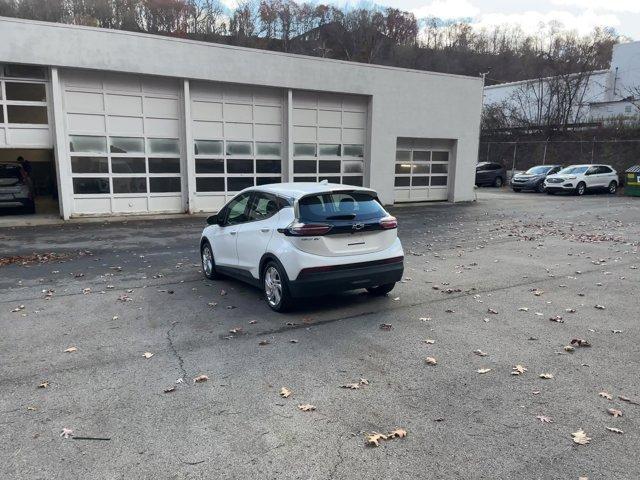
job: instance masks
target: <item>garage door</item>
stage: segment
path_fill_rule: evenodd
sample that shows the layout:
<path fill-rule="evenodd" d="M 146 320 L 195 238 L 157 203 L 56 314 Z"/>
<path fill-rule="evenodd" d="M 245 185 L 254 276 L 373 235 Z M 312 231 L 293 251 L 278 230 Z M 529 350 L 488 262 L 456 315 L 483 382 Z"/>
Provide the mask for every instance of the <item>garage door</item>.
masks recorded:
<path fill-rule="evenodd" d="M 296 91 L 293 94 L 293 116 L 292 129 L 294 181 L 310 181 L 314 182 L 325 179 L 331 182 L 363 186 L 365 169 L 365 146 L 368 101 L 366 97 Z"/>
<path fill-rule="evenodd" d="M 398 139 L 395 164 L 395 202 L 422 201 L 432 201 L 447 200 L 449 188 L 449 170 L 452 151 L 452 142 L 423 139 Z"/>
<path fill-rule="evenodd" d="M 73 214 L 168 212 L 185 211 L 183 193 L 186 189 L 183 164 L 180 90 L 178 80 L 78 71 L 66 71 L 62 73 L 63 87 L 63 98 L 73 186 Z"/>
<path fill-rule="evenodd" d="M 194 140 L 196 189 L 194 210 L 199 211 L 217 211 L 237 192 L 250 186 L 282 182 L 283 120 L 284 90 L 267 88 L 220 84 L 211 82 L 190 82 L 192 136 Z"/>

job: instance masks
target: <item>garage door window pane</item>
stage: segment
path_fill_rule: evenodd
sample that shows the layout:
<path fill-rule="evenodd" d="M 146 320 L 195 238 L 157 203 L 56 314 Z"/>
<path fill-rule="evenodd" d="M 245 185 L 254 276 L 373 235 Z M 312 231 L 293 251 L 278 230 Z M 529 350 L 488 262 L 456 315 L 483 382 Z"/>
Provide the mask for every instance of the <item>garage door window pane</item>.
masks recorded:
<path fill-rule="evenodd" d="M 412 179 L 412 186 L 428 186 L 428 178 L 430 177 L 424 176 L 413 176 Z"/>
<path fill-rule="evenodd" d="M 104 137 L 82 136 L 70 136 L 70 152 L 79 153 L 106 153 L 106 140 Z"/>
<path fill-rule="evenodd" d="M 398 174 L 407 174 L 411 173 L 411 165 L 407 163 L 405 164 L 396 164 L 395 167 L 395 173 Z"/>
<path fill-rule="evenodd" d="M 252 155 L 252 144 L 249 142 L 227 142 L 226 151 L 226 155 Z"/>
<path fill-rule="evenodd" d="M 46 107 L 35 106 L 7 105 L 7 111 L 8 123 L 25 124 L 48 124 L 47 110 Z"/>
<path fill-rule="evenodd" d="M 142 138 L 120 137 L 110 137 L 110 153 L 144 153 L 144 141 Z"/>
<path fill-rule="evenodd" d="M 411 152 L 409 151 L 398 150 L 396 153 L 396 161 L 405 162 L 409 162 L 411 158 Z"/>
<path fill-rule="evenodd" d="M 110 194 L 109 182 L 108 178 L 73 178 L 73 189 L 75 194 Z"/>
<path fill-rule="evenodd" d="M 395 180 L 395 186 L 398 187 L 406 187 L 410 186 L 410 177 L 396 177 Z"/>
<path fill-rule="evenodd" d="M 294 173 L 316 173 L 316 160 L 295 160 L 294 163 Z"/>
<path fill-rule="evenodd" d="M 135 177 L 131 178 L 112 178 L 114 194 L 125 193 L 147 193 L 146 182 L 146 177 Z"/>
<path fill-rule="evenodd" d="M 428 174 L 429 172 L 429 164 L 422 164 L 418 163 L 413 165 L 413 173 L 416 174 Z"/>
<path fill-rule="evenodd" d="M 319 164 L 319 172 L 322 173 L 340 173 L 340 167 L 341 163 L 338 159 L 338 161 L 320 161 Z"/>
<path fill-rule="evenodd" d="M 152 193 L 179 193 L 181 190 L 181 177 L 149 177 L 150 191 Z"/>
<path fill-rule="evenodd" d="M 225 192 L 224 178 L 220 177 L 204 178 L 196 178 L 196 190 L 199 192 Z"/>
<path fill-rule="evenodd" d="M 250 177 L 230 177 L 227 179 L 228 183 L 228 191 L 239 191 L 245 188 L 250 187 L 254 185 L 253 181 L 254 179 Z"/>
<path fill-rule="evenodd" d="M 432 173 L 435 173 L 444 174 L 448 173 L 448 164 L 432 164 Z"/>
<path fill-rule="evenodd" d="M 281 156 L 281 143 L 256 143 L 256 155 L 273 156 Z"/>
<path fill-rule="evenodd" d="M 447 177 L 445 176 L 432 176 L 431 179 L 431 186 L 446 186 L 447 184 Z"/>
<path fill-rule="evenodd" d="M 112 173 L 146 173 L 145 159 L 143 158 L 111 158 L 112 169 Z"/>
<path fill-rule="evenodd" d="M 316 144 L 294 144 L 294 156 L 309 156 L 316 157 Z"/>
<path fill-rule="evenodd" d="M 342 183 L 347 185 L 358 186 L 363 186 L 363 177 L 359 176 L 343 176 L 342 179 Z"/>
<path fill-rule="evenodd" d="M 337 183 L 337 184 L 341 183 L 341 180 L 339 176 L 335 177 L 327 176 L 322 176 L 322 174 L 319 178 L 320 181 L 325 180 L 326 180 L 330 183 Z"/>
<path fill-rule="evenodd" d="M 337 145 L 320 145 L 319 148 L 319 155 L 322 156 L 340 156 L 341 154 L 340 149 L 340 145 L 339 144 Z"/>
<path fill-rule="evenodd" d="M 45 69 L 42 67 L 21 65 L 6 65 L 4 68 L 4 73 L 6 77 L 20 78 L 41 79 L 46 79 L 46 74 Z"/>
<path fill-rule="evenodd" d="M 281 160 L 256 160 L 256 169 L 257 173 L 281 173 Z"/>
<path fill-rule="evenodd" d="M 364 155 L 364 149 L 363 145 L 344 145 L 344 155 L 346 156 L 359 157 L 363 157 Z"/>
<path fill-rule="evenodd" d="M 0 104 L 0 123 L 4 123 L 4 110 Z M 0 97 L 1 99 L 1 95 Z"/>
<path fill-rule="evenodd" d="M 268 184 L 281 183 L 281 177 L 257 177 L 256 181 L 258 186 L 259 185 L 264 185 Z"/>
<path fill-rule="evenodd" d="M 414 151 L 413 154 L 413 160 L 416 161 L 429 161 L 430 159 L 430 152 L 428 151 Z"/>
<path fill-rule="evenodd" d="M 359 161 L 347 161 L 343 162 L 343 172 L 346 173 L 362 173 L 363 171 L 363 162 Z"/>
<path fill-rule="evenodd" d="M 196 173 L 224 173 L 224 160 L 220 159 L 195 159 L 196 167 Z"/>
<path fill-rule="evenodd" d="M 108 159 L 100 157 L 71 157 L 72 173 L 108 173 Z"/>
<path fill-rule="evenodd" d="M 172 154 L 179 155 L 180 151 L 179 143 L 177 139 L 148 139 L 149 153 L 154 154 Z"/>
<path fill-rule="evenodd" d="M 180 173 L 180 158 L 148 158 L 149 166 L 149 173 Z"/>
<path fill-rule="evenodd" d="M 44 84 L 29 83 L 5 82 L 6 96 L 6 100 L 27 101 L 42 102 L 46 101 L 46 89 Z"/>
<path fill-rule="evenodd" d="M 436 151 L 432 152 L 432 161 L 437 161 L 448 162 L 449 158 L 449 152 L 445 151 Z"/>
<path fill-rule="evenodd" d="M 315 177 L 294 177 L 294 182 L 317 182 L 317 178 Z"/>
<path fill-rule="evenodd" d="M 241 159 L 227 159 L 227 173 L 253 173 L 253 160 L 245 159 L 239 160 Z"/>
<path fill-rule="evenodd" d="M 222 155 L 223 151 L 222 146 L 222 141 L 196 140 L 195 143 L 195 155 Z"/>

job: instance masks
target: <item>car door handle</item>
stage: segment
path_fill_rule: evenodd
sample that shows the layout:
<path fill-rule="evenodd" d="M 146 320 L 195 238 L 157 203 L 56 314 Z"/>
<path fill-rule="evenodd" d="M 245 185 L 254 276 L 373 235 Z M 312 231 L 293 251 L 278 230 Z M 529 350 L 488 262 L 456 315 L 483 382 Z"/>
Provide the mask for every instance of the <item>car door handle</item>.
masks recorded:
<path fill-rule="evenodd" d="M 270 229 L 268 228 L 263 228 L 262 227 L 261 232 L 266 233 L 270 231 Z"/>
<path fill-rule="evenodd" d="M 237 233 L 237 231 L 230 231 L 229 234 L 232 235 L 236 235 Z"/>

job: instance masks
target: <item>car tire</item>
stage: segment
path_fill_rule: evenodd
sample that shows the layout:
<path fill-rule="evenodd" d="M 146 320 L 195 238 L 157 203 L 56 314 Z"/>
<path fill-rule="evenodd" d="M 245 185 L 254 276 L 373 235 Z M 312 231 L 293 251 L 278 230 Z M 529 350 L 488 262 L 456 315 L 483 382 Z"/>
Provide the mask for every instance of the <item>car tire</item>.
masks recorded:
<path fill-rule="evenodd" d="M 503 181 L 502 177 L 497 177 L 494 179 L 493 186 L 497 188 L 501 188 L 502 187 L 504 182 Z"/>
<path fill-rule="evenodd" d="M 368 287 L 367 290 L 369 294 L 376 296 L 382 296 L 386 295 L 390 292 L 392 291 L 395 286 L 395 281 L 394 283 L 386 284 L 373 287 Z"/>
<path fill-rule="evenodd" d="M 541 184 L 540 182 L 536 188 L 536 191 L 539 193 L 544 193 L 546 189 L 545 190 L 544 184 L 542 181 Z"/>
<path fill-rule="evenodd" d="M 517 193 L 522 191 L 520 190 L 522 189 L 519 189 L 513 188 L 513 191 Z"/>
<path fill-rule="evenodd" d="M 214 280 L 220 277 L 216 270 L 212 247 L 208 241 L 204 241 L 201 246 L 201 260 L 203 273 L 206 278 L 210 280 Z"/>
<path fill-rule="evenodd" d="M 582 196 L 585 194 L 586 190 L 586 184 L 583 182 L 579 182 L 577 186 L 576 185 L 575 194 L 578 196 Z"/>
<path fill-rule="evenodd" d="M 609 185 L 607 190 L 609 194 L 616 194 L 618 185 L 616 181 L 612 181 Z"/>
<path fill-rule="evenodd" d="M 273 261 L 269 261 L 265 266 L 262 276 L 262 287 L 265 299 L 269 307 L 276 312 L 284 312 L 290 310 L 293 304 L 293 301 L 288 288 L 288 279 L 282 267 Z"/>

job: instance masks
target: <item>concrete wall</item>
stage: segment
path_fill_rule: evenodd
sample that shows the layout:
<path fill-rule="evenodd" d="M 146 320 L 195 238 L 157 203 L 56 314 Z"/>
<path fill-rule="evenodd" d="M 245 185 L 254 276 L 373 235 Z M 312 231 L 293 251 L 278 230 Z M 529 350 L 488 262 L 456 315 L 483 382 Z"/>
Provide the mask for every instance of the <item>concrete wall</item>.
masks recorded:
<path fill-rule="evenodd" d="M 370 95 L 369 113 L 370 121 L 370 186 L 377 190 L 385 203 L 393 202 L 394 161 L 397 137 L 437 138 L 456 140 L 455 174 L 451 187 L 450 201 L 473 201 L 473 188 L 478 147 L 478 137 L 481 107 L 481 79 L 322 59 L 135 33 L 4 18 L 0 18 L 0 62 L 23 63 L 122 72 L 295 89 Z"/>
<path fill-rule="evenodd" d="M 611 66 L 612 74 L 615 75 L 615 96 L 607 100 L 618 100 L 633 96 L 638 97 L 640 93 L 640 41 L 614 45 Z"/>

